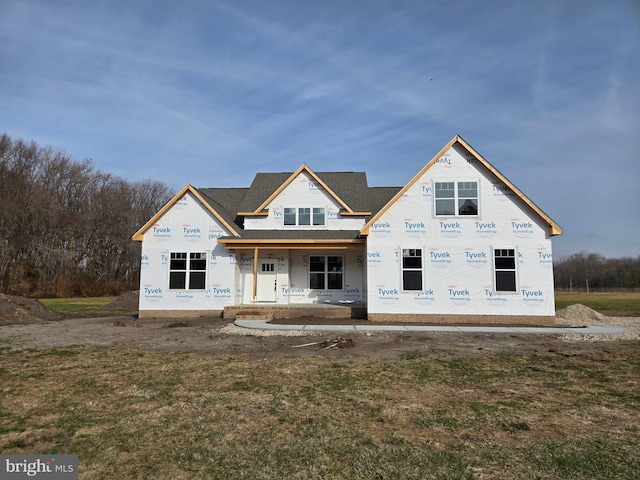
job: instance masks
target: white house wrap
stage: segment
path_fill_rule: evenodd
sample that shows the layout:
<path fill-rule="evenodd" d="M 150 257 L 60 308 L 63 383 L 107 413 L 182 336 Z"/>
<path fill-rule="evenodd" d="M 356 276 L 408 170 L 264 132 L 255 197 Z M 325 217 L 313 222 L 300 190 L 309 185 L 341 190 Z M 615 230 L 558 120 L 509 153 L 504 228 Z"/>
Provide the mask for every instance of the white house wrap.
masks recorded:
<path fill-rule="evenodd" d="M 443 323 L 553 324 L 554 306 L 551 236 L 563 233 L 559 226 L 526 197 L 461 138 L 456 135 L 405 187 L 368 187 L 364 172 L 314 172 L 304 164 L 294 173 L 258 173 L 249 188 L 197 189 L 188 184 L 132 238 L 142 242 L 140 293 L 140 316 L 216 313 L 233 305 L 301 305 L 313 303 L 360 304 L 366 306 L 368 320 Z"/>

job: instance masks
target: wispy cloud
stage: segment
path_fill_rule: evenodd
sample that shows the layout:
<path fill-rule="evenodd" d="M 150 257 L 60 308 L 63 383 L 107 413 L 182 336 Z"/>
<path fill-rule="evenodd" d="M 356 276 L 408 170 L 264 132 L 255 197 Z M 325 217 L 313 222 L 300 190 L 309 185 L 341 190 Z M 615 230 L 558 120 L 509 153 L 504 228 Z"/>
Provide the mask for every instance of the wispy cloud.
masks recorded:
<path fill-rule="evenodd" d="M 201 186 L 246 186 L 256 171 L 294 169 L 304 162 L 317 170 L 366 170 L 372 185 L 402 185 L 456 133 L 460 133 L 565 228 L 566 251 L 579 246 L 580 237 L 571 232 L 589 232 L 597 222 L 617 220 L 628 252 L 637 252 L 640 222 L 629 222 L 627 208 L 612 209 L 612 197 L 625 204 L 639 203 L 635 179 L 640 142 L 635 132 L 640 121 L 639 9 L 634 1 L 570 3 L 498 1 L 490 5 L 465 0 L 435 2 L 393 1 L 369 2 L 228 1 L 188 0 L 181 2 L 156 1 L 62 2 L 8 0 L 0 6 L 0 129 L 14 135 L 63 148 L 76 157 L 92 157 L 99 168 L 133 179 L 151 177 L 166 181 L 176 189 L 188 182 Z M 606 254 L 606 241 L 597 247 Z"/>

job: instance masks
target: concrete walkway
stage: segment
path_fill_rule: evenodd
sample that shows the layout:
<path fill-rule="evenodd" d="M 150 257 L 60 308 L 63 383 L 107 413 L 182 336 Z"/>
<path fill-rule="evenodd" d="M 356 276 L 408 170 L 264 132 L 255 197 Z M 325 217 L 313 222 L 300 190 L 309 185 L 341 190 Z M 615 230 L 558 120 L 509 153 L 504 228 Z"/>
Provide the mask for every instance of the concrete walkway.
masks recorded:
<path fill-rule="evenodd" d="M 319 331 L 344 332 L 410 332 L 487 333 L 534 334 L 594 334 L 615 335 L 627 332 L 629 328 L 602 326 L 566 327 L 520 327 L 498 326 L 435 326 L 413 325 L 378 325 L 374 323 L 370 324 L 344 325 L 296 325 L 272 324 L 265 320 L 258 320 L 237 318 L 233 324 L 244 328 L 266 330 L 300 330 L 312 332 Z"/>

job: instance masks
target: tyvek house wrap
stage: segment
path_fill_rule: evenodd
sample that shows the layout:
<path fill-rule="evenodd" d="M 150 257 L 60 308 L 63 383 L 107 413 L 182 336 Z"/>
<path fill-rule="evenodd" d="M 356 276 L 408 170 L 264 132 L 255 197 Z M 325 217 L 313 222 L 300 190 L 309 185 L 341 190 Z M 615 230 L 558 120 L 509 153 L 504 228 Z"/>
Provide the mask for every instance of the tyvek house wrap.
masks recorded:
<path fill-rule="evenodd" d="M 272 258 L 277 260 L 277 288 L 274 303 L 283 304 L 336 303 L 343 301 L 360 303 L 364 301 L 363 275 L 364 277 L 362 251 L 341 250 L 337 251 L 317 249 L 309 250 L 283 250 L 271 251 L 267 249 L 260 249 L 260 260 Z M 333 198 L 307 172 L 302 172 L 266 206 L 268 213 L 266 217 L 245 218 L 244 225 L 246 229 L 267 230 L 358 230 L 364 226 L 363 218 L 352 218 L 340 216 L 341 205 Z M 340 255 L 344 261 L 344 288 L 339 290 L 314 290 L 309 287 L 309 259 L 310 255 Z M 285 207 L 323 207 L 326 212 L 326 224 L 319 226 L 284 225 L 283 214 Z M 242 296 L 240 303 L 252 303 L 253 251 L 240 252 L 240 281 Z"/>
<path fill-rule="evenodd" d="M 367 241 L 367 300 L 369 313 L 512 315 L 554 315 L 554 300 L 550 233 L 548 224 L 541 218 L 490 171 L 459 145 L 454 145 L 429 168 L 372 224 Z M 478 181 L 478 216 L 435 216 L 435 182 L 454 182 L 459 181 Z M 494 279 L 494 249 L 514 249 L 516 256 L 516 292 L 497 292 Z M 419 291 L 402 291 L 402 249 L 422 249 L 423 290 Z"/>
<path fill-rule="evenodd" d="M 216 239 L 230 234 L 210 212 L 190 193 L 186 193 L 147 230 L 142 245 L 142 253 L 140 287 L 140 310 L 221 310 L 226 305 L 233 305 L 236 294 L 235 282 L 237 263 L 236 256 L 232 254 L 222 245 L 217 243 Z M 188 259 L 190 253 L 206 253 L 206 284 L 204 289 L 172 290 L 168 289 L 170 256 L 171 252 L 185 252 Z"/>

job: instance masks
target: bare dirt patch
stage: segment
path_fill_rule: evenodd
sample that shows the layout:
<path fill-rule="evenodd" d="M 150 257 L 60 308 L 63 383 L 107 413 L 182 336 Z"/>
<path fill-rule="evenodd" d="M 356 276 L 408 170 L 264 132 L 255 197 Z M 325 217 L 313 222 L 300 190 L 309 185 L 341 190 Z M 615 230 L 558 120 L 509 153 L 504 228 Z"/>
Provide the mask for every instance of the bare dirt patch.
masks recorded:
<path fill-rule="evenodd" d="M 255 330 L 241 328 L 216 316 L 185 319 L 139 319 L 132 315 L 113 315 L 90 318 L 67 318 L 46 308 L 43 304 L 36 300 L 0 295 L 0 346 L 14 350 L 82 345 L 153 351 L 197 351 L 215 355 L 242 355 L 252 359 L 317 354 L 345 357 L 357 357 L 379 355 L 390 357 L 431 353 L 443 356 L 477 356 L 493 352 L 507 352 L 536 353 L 553 351 L 571 355 L 594 349 L 590 344 L 640 339 L 640 317 L 607 317 L 583 305 L 572 305 L 557 312 L 557 322 L 559 326 L 579 327 L 584 325 L 625 326 L 630 330 L 623 335 L 545 335 L 490 333 L 459 333 L 417 332 L 405 333 L 383 332 L 355 332 L 347 334 L 326 332 Z M 120 297 L 109 305 L 115 310 L 130 309 L 137 301 L 137 292 L 131 292 Z M 309 324 L 328 322 L 314 317 L 295 319 L 294 323 Z M 319 342 L 304 348 L 298 345 Z M 347 322 L 365 324 L 366 320 Z"/>
<path fill-rule="evenodd" d="M 205 317 L 189 319 L 137 319 L 132 316 L 114 316 L 110 317 L 67 319 L 36 323 L 14 324 L 0 326 L 0 346 L 14 350 L 36 348 L 65 347 L 75 345 L 99 346 L 123 350 L 199 352 L 214 355 L 238 355 L 252 359 L 323 354 L 333 357 L 355 357 L 372 356 L 397 357 L 409 355 L 434 354 L 440 357 L 458 356 L 475 357 L 498 352 L 517 352 L 523 354 L 536 354 L 555 352 L 561 355 L 577 355 L 594 350 L 596 344 L 600 348 L 610 342 L 587 342 L 579 335 L 569 339 L 566 335 L 547 335 L 484 333 L 408 333 L 366 332 L 341 333 L 342 344 L 350 347 L 323 349 L 339 337 L 332 332 L 302 332 L 298 331 L 263 334 L 259 331 L 243 329 L 217 317 Z M 295 346 L 312 342 L 324 342 L 314 346 L 299 348 Z"/>
<path fill-rule="evenodd" d="M 72 318 L 34 323 L 11 323 L 0 326 L 0 405 L 3 415 L 0 448 L 3 452 L 65 451 L 78 454 L 83 478 L 473 478 L 636 478 L 639 464 L 638 375 L 639 341 L 574 341 L 562 335 L 447 333 L 355 333 L 264 332 L 240 328 L 218 317 L 167 319 L 138 319 L 128 314 L 92 318 Z M 618 320 L 596 315 L 585 307 L 578 306 L 559 313 L 558 323 L 569 325 L 617 324 Z"/>
<path fill-rule="evenodd" d="M 63 318 L 61 314 L 54 312 L 46 307 L 38 300 L 16 296 L 0 294 L 0 325 L 10 323 L 40 323 L 38 322 L 57 320 Z"/>

